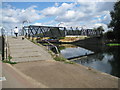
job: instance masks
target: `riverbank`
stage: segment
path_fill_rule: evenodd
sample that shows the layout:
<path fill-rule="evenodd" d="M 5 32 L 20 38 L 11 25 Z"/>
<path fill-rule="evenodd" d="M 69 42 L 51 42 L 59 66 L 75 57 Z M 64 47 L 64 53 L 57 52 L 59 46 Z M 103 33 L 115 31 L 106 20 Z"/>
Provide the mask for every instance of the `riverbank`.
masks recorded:
<path fill-rule="evenodd" d="M 25 75 L 37 81 L 50 88 L 118 88 L 118 78 L 110 75 L 108 74 L 103 73 L 93 69 L 85 67 L 85 66 L 77 64 L 69 64 L 62 62 L 55 61 L 50 59 L 52 58 L 46 58 L 48 59 L 37 61 L 39 60 L 29 60 L 29 57 L 27 57 L 24 62 L 20 62 L 12 66 L 15 68 L 19 71 L 20 71 Z M 33 46 L 34 47 L 38 48 L 36 50 L 40 50 L 40 47 L 42 51 L 45 50 L 42 46 L 37 47 L 39 46 L 34 45 L 30 42 L 25 39 L 26 40 L 21 40 L 21 38 L 17 39 L 13 39 L 9 40 L 9 42 L 11 41 L 11 47 L 10 49 L 12 50 L 14 49 L 14 53 L 16 54 L 12 56 L 15 56 L 20 55 L 20 51 L 23 53 L 23 47 L 25 51 L 25 47 L 27 49 L 26 53 L 24 50 L 24 55 L 21 55 L 21 58 L 20 56 L 19 61 L 23 61 L 23 56 L 25 57 L 30 55 L 32 54 L 28 53 L 28 50 L 33 50 Z M 48 53 L 46 54 L 41 54 L 44 53 L 38 51 L 39 54 L 41 53 L 40 57 L 39 55 L 39 59 L 44 56 L 45 58 Z M 31 47 L 28 48 L 29 43 L 30 44 L 32 44 Z M 14 40 L 14 43 L 12 43 L 13 42 L 12 40 Z M 22 49 L 22 50 L 18 50 L 18 49 Z M 17 53 L 15 52 L 17 49 Z M 22 45 L 20 44 L 25 43 Z M 33 57 L 32 55 L 31 59 Z M 16 60 L 18 60 L 17 57 Z M 15 43 L 16 42 L 18 43 Z M 23 43 L 20 43 L 21 42 Z M 14 44 L 14 47 L 13 46 Z M 20 46 L 22 47 L 19 47 Z"/>
<path fill-rule="evenodd" d="M 61 53 L 59 53 L 61 54 L 59 55 L 63 57 L 63 61 L 62 59 L 61 57 L 60 60 L 55 60 L 58 61 L 62 61 L 65 63 L 67 62 L 64 59 L 64 58 L 68 61 L 69 61 L 71 65 L 71 63 L 76 63 L 81 64 L 85 66 L 90 67 L 102 72 L 107 73 L 111 75 L 119 77 L 119 69 L 115 68 L 116 67 L 118 67 L 119 68 L 119 60 L 117 60 L 117 56 L 114 55 L 117 55 L 118 52 L 114 51 L 116 50 L 114 46 L 111 51 L 111 48 L 104 47 L 102 45 L 102 48 L 100 48 L 102 51 L 103 47 L 104 49 L 101 54 L 99 50 L 99 53 L 91 53 L 91 55 L 89 50 L 85 50 L 84 48 L 84 51 L 81 47 L 70 44 L 60 44 L 60 47 L 59 44 L 53 44 L 57 46 Z M 89 54 L 87 56 L 85 55 L 86 58 L 82 58 L 83 56 L 81 54 L 84 54 L 82 53 L 87 54 L 85 53 Z M 67 60 L 68 59 L 73 59 L 71 58 L 70 57 L 76 58 L 75 59 L 71 61 L 72 60 Z M 113 64 L 111 63 L 116 63 L 116 66 Z M 55 54 L 55 51 L 51 49 L 52 50 L 51 52 L 53 51 Z M 113 56 L 116 57 L 114 60 Z M 54 56 L 53 53 L 52 56 Z M 46 48 L 45 46 L 44 48 Z M 95 49 L 97 49 L 96 47 Z M 81 56 L 79 56 L 80 54 Z M 95 40 L 96 42 L 96 39 Z M 117 49 L 118 51 L 118 48 Z M 78 57 L 75 57 L 76 56 Z"/>

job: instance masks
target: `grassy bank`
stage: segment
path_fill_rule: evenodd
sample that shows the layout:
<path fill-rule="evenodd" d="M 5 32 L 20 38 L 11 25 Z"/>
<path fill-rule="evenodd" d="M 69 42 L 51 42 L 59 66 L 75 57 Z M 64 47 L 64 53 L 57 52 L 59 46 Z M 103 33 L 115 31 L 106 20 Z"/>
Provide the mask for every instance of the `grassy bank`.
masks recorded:
<path fill-rule="evenodd" d="M 50 53 L 52 57 L 55 61 L 58 61 L 70 64 L 75 64 L 75 62 L 70 61 L 65 58 L 61 55 L 60 54 L 58 55 L 54 53 L 50 50 L 47 52 Z M 28 39 L 29 40 L 35 44 L 39 46 L 42 46 L 41 44 L 36 42 L 36 40 Z M 47 51 L 47 48 L 43 46 L 44 48 L 46 48 Z"/>
<path fill-rule="evenodd" d="M 111 44 L 107 44 L 107 46 L 120 46 L 120 44 L 118 43 L 109 43 Z"/>

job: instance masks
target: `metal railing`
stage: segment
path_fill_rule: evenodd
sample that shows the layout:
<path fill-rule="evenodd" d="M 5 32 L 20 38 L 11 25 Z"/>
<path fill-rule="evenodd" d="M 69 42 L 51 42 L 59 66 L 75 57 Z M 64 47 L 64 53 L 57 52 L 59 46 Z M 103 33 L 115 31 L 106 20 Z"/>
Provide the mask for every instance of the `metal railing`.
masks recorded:
<path fill-rule="evenodd" d="M 58 54 L 60 54 L 58 49 L 57 46 L 56 46 L 48 41 L 46 40 L 45 40 L 48 44 L 55 48 L 56 51 L 58 56 L 60 55 Z"/>
<path fill-rule="evenodd" d="M 4 54 L 5 46 L 5 31 L 2 27 L 1 32 L 1 44 L 2 48 L 1 46 L 2 56 L 2 60 L 6 59 L 5 58 L 5 52 Z"/>
<path fill-rule="evenodd" d="M 1 48 L 2 54 L 1 52 L 2 56 L 2 60 L 5 60 L 6 59 L 7 61 L 8 57 L 8 47 L 7 34 L 5 32 L 7 31 L 3 28 L 1 28 Z"/>

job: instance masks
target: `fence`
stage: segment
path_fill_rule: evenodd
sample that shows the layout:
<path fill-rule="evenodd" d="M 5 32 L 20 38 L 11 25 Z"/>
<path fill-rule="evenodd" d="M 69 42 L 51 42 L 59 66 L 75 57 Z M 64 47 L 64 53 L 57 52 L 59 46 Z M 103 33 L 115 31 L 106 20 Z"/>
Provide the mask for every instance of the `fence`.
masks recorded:
<path fill-rule="evenodd" d="M 6 60 L 5 59 L 7 60 L 8 54 L 8 48 L 7 39 L 7 35 L 5 33 L 5 29 L 2 28 L 1 31 L 1 42 L 0 40 L 1 48 L 1 55 L 2 53 L 1 57 L 2 55 L 2 60 Z"/>
<path fill-rule="evenodd" d="M 1 32 L 1 48 L 2 60 L 4 60 L 5 56 L 4 52 L 5 48 L 5 31 L 2 27 Z"/>

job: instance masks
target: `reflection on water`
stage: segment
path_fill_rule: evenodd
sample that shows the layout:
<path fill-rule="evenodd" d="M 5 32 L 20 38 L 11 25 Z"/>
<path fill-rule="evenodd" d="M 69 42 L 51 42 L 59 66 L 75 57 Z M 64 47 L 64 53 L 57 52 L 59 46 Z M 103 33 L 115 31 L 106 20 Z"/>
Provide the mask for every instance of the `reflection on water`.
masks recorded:
<path fill-rule="evenodd" d="M 66 58 L 70 58 L 79 56 L 88 55 L 93 53 L 95 53 L 91 51 L 80 47 L 75 46 L 77 47 L 67 47 L 59 52 Z"/>
<path fill-rule="evenodd" d="M 99 53 L 94 55 L 87 57 L 89 58 L 85 58 L 81 60 L 75 60 L 75 62 L 80 64 L 94 68 L 103 72 L 110 73 L 111 73 L 112 67 L 110 63 L 110 61 L 114 60 L 113 59 L 113 55 L 110 55 L 106 53 Z"/>
<path fill-rule="evenodd" d="M 93 55 L 88 56 L 87 58 L 83 58 L 78 60 L 77 59 L 73 61 L 75 62 L 86 66 L 91 67 L 100 71 L 110 74 L 115 76 L 120 77 L 120 47 L 107 47 L 107 49 L 103 51 Z M 73 47 L 67 47 L 69 46 L 62 48 L 60 51 L 62 55 L 66 58 L 72 57 L 74 56 L 85 55 L 86 53 L 89 54 L 93 53 L 93 52 L 80 47 L 75 46 Z"/>

